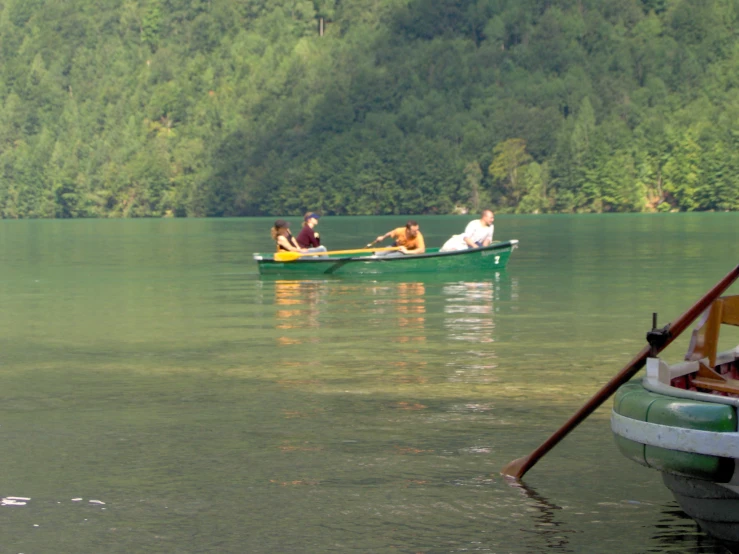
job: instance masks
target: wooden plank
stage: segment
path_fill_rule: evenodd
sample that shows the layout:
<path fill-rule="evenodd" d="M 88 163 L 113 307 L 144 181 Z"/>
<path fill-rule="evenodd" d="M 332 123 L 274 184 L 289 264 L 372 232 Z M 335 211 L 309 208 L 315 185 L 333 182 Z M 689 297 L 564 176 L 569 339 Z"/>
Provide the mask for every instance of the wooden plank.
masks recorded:
<path fill-rule="evenodd" d="M 692 385 L 696 387 L 714 391 L 739 395 L 739 380 L 734 379 L 720 380 L 700 378 L 694 378 L 691 382 Z"/>
<path fill-rule="evenodd" d="M 731 296 L 723 297 L 723 306 L 722 323 L 730 325 L 739 326 L 739 295 L 733 295 Z"/>
<path fill-rule="evenodd" d="M 697 378 L 708 380 L 725 381 L 726 378 L 714 370 L 702 363 L 699 363 L 699 366 L 697 374 Z"/>
<path fill-rule="evenodd" d="M 702 358 L 708 358 L 710 367 L 714 365 L 717 351 L 718 339 L 722 319 L 723 303 L 723 299 L 717 299 L 703 315 L 692 335 L 688 351 L 685 357 L 686 361 L 696 361 Z"/>

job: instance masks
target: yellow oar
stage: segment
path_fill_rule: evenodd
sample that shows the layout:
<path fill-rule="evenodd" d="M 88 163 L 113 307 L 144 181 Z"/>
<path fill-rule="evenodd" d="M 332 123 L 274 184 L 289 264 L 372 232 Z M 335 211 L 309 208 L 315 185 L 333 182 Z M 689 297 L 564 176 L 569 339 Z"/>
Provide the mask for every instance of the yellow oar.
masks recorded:
<path fill-rule="evenodd" d="M 399 250 L 399 247 L 386 247 L 388 248 L 366 249 L 362 249 L 344 250 L 308 253 L 292 252 L 279 252 L 274 255 L 274 261 L 285 262 L 289 262 L 297 260 L 301 257 L 306 256 L 319 256 L 332 255 L 349 254 L 373 252 Z"/>

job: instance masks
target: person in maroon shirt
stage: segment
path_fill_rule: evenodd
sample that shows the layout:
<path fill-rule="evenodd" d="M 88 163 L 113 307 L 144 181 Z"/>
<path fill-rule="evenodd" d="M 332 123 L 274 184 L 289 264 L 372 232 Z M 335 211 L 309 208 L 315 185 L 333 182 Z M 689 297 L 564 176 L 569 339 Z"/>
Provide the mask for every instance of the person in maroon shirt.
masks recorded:
<path fill-rule="evenodd" d="M 303 227 L 298 235 L 296 239 L 298 244 L 301 248 L 307 248 L 309 252 L 323 252 L 327 251 L 326 247 L 320 245 L 320 234 L 314 230 L 321 216 L 313 212 L 309 212 L 305 214 Z"/>

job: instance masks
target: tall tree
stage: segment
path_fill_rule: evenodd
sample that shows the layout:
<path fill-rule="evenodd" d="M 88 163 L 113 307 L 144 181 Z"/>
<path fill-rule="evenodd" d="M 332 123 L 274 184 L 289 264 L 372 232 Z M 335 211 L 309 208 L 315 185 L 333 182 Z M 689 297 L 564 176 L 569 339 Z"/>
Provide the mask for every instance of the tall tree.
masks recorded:
<path fill-rule="evenodd" d="M 526 151 L 526 143 L 523 139 L 516 138 L 506 140 L 496 145 L 493 150 L 493 160 L 489 168 L 490 175 L 503 185 L 506 196 L 506 202 L 508 206 L 517 206 L 526 190 L 523 181 L 520 176 L 521 168 L 532 161 L 533 157 Z"/>

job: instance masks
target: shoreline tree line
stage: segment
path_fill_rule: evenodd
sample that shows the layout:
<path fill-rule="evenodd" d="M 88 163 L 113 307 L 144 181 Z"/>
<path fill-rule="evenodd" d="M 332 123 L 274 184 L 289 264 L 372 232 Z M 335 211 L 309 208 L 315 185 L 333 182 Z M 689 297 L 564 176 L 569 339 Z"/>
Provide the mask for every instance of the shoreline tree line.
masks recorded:
<path fill-rule="evenodd" d="M 298 214 L 308 210 L 337 215 L 405 214 L 477 212 L 484 205 L 509 214 L 739 210 L 739 0 L 190 0 L 0 0 L 0 218 L 219 216 Z"/>

